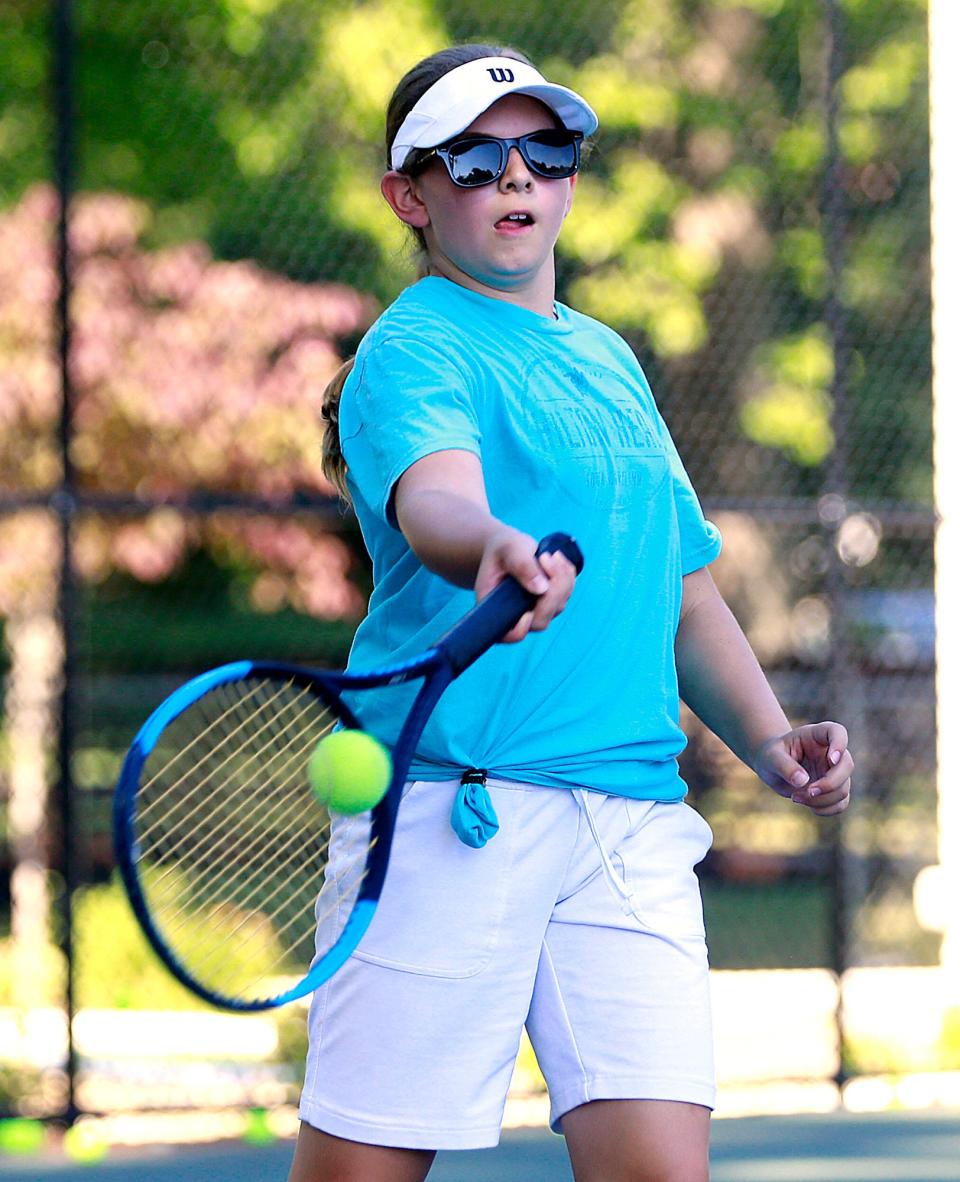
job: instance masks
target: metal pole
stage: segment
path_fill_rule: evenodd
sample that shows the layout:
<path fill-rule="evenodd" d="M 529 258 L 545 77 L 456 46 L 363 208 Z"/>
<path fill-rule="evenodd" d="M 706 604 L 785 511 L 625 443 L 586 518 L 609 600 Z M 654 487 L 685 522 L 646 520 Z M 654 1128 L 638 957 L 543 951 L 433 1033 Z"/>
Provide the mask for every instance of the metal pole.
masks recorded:
<path fill-rule="evenodd" d="M 66 963 L 65 1006 L 67 1021 L 67 1046 L 65 1067 L 67 1090 L 64 1116 L 69 1125 L 79 1113 L 76 1103 L 76 1056 L 73 1031 L 75 1009 L 73 921 L 73 893 L 77 883 L 71 761 L 73 744 L 72 719 L 72 689 L 75 666 L 75 592 L 72 557 L 72 525 L 76 502 L 75 476 L 70 453 L 73 401 L 70 370 L 71 338 L 71 261 L 68 229 L 75 174 L 75 121 L 73 81 L 74 47 L 72 0 L 53 0 L 51 9 L 53 150 L 54 178 L 59 200 L 56 234 L 56 263 L 59 285 L 55 309 L 55 323 L 61 391 L 59 430 L 61 481 L 51 503 L 58 521 L 61 549 L 58 595 L 58 616 L 63 656 L 57 748 L 59 773 L 54 800 L 59 820 L 60 859 L 65 883 L 59 899 L 59 941 Z"/>
<path fill-rule="evenodd" d="M 938 832 L 939 865 L 923 872 L 915 885 L 921 922 L 944 933 L 940 956 L 944 977 L 945 1004 L 955 1006 L 960 998 L 960 922 L 956 904 L 960 887 L 960 759 L 951 733 L 960 709 L 960 626 L 956 605 L 960 580 L 960 473 L 954 444 L 960 436 L 960 409 L 956 400 L 960 373 L 960 342 L 957 331 L 957 314 L 960 309 L 960 271 L 957 266 L 960 232 L 955 211 L 960 192 L 956 104 L 960 96 L 960 84 L 950 50 L 960 32 L 960 10 L 954 0 L 931 0 L 929 26 L 931 151 L 933 343 L 934 488 L 938 518 L 935 561 Z M 939 914 L 929 915 L 930 903 Z"/>
<path fill-rule="evenodd" d="M 846 255 L 847 212 L 839 134 L 840 84 L 844 70 L 844 54 L 842 16 L 839 0 L 825 0 L 826 67 L 825 86 L 825 162 L 821 200 L 821 216 L 829 279 L 823 314 L 832 349 L 834 368 L 832 387 L 834 445 L 825 474 L 825 490 L 820 502 L 821 522 L 833 535 L 833 543 L 848 513 L 849 479 L 849 396 L 851 361 L 848 317 L 840 294 Z M 829 711 L 840 713 L 855 742 L 865 734 L 862 711 L 855 707 L 858 696 L 851 670 L 851 654 L 845 616 L 846 575 L 836 544 L 830 546 L 831 561 L 825 578 L 832 619 L 830 659 L 828 671 Z M 851 868 L 841 823 L 832 830 L 832 910 L 831 957 L 838 988 L 836 1027 L 839 1056 L 835 1081 L 839 1089 L 846 1080 L 843 975 L 850 962 L 852 894 Z"/>

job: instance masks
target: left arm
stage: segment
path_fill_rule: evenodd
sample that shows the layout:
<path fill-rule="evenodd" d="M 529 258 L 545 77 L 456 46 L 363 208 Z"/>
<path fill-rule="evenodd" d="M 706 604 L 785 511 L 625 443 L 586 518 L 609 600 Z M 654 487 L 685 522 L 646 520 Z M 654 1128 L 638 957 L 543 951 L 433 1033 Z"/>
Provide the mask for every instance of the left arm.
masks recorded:
<path fill-rule="evenodd" d="M 744 635 L 716 587 L 707 567 L 684 576 L 681 615 L 674 648 L 681 696 L 700 719 L 775 791 L 823 816 L 844 812 L 849 802 L 853 761 L 847 747 L 847 733 L 839 723 L 823 722 L 792 729 Z"/>

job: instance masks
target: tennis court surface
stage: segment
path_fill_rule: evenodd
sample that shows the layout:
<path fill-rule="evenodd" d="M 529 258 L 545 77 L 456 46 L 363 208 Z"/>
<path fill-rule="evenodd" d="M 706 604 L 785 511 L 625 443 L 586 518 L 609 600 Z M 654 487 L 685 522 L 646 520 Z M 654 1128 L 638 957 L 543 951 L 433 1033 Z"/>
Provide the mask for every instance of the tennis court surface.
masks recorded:
<path fill-rule="evenodd" d="M 712 1182 L 960 1182 L 960 1112 L 946 1113 L 845 1114 L 729 1119 L 714 1122 Z M 293 1145 L 284 1141 L 265 1149 L 232 1143 L 198 1148 L 167 1147 L 117 1151 L 99 1163 L 79 1165 L 54 1156 L 24 1159 L 0 1158 L 0 1179 L 28 1182 L 46 1178 L 69 1182 L 176 1182 L 285 1182 Z M 432 1173 L 430 1182 L 570 1182 L 571 1176 L 562 1139 L 537 1129 L 506 1132 L 498 1150 L 440 1155 Z"/>

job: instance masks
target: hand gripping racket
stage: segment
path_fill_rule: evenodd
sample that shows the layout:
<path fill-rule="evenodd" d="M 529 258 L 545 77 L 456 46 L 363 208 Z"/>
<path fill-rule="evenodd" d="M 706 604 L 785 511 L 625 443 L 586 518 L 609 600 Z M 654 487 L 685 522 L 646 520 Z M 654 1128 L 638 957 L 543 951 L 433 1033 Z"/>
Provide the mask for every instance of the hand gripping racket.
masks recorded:
<path fill-rule="evenodd" d="M 203 999 L 236 1012 L 269 1009 L 307 994 L 335 973 L 358 944 L 373 916 L 387 871 L 398 806 L 418 740 L 443 690 L 518 621 L 537 599 L 508 576 L 435 645 L 416 658 L 366 673 L 337 673 L 266 662 L 238 661 L 201 674 L 170 695 L 143 724 L 124 760 L 114 799 L 114 835 L 118 864 L 134 912 L 151 945 L 174 976 Z M 392 777 L 385 797 L 373 810 L 332 819 L 308 784 L 307 763 L 318 741 L 337 725 L 358 729 L 364 694 L 403 692 L 416 694 L 392 750 Z M 562 551 L 580 572 L 584 561 L 576 543 L 564 534 L 553 534 L 543 540 L 536 553 Z"/>

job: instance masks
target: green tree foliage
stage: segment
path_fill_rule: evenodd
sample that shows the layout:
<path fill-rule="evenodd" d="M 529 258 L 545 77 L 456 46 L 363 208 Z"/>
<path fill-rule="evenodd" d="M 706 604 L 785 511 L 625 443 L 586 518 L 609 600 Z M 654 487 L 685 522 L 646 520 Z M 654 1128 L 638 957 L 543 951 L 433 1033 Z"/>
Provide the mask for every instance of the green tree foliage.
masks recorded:
<path fill-rule="evenodd" d="M 404 236 L 378 195 L 383 109 L 396 78 L 424 54 L 454 40 L 482 37 L 523 47 L 555 77 L 583 89 L 598 109 L 602 129 L 561 247 L 563 295 L 630 336 L 650 369 L 699 485 L 705 493 L 811 492 L 831 448 L 829 373 L 815 363 L 801 383 L 775 369 L 793 340 L 821 338 L 828 271 L 820 198 L 825 146 L 826 5 L 820 0 L 612 0 L 558 8 L 543 1 L 495 11 L 486 1 L 315 0 L 126 0 L 77 6 L 81 181 L 84 188 L 118 190 L 144 199 L 152 209 L 146 245 L 204 240 L 221 259 L 249 259 L 300 281 L 336 280 L 388 300 L 411 277 Z M 929 499 L 929 354 L 927 274 L 926 27 L 924 0 L 845 0 L 839 7 L 846 63 L 839 96 L 844 190 L 849 213 L 843 293 L 855 353 L 850 427 L 854 490 L 869 498 Z M 48 59 L 43 5 L 7 2 L 0 38 L 0 153 L 8 173 L 0 197 L 13 200 L 44 170 L 42 82 Z"/>
<path fill-rule="evenodd" d="M 203 237 L 221 258 L 255 258 L 267 267 L 303 281 L 333 279 L 384 295 L 395 281 L 393 261 L 404 241 L 378 196 L 376 182 L 383 154 L 380 120 L 395 79 L 415 60 L 443 43 L 443 29 L 418 0 L 401 0 L 363 5 L 313 3 L 308 0 L 212 0 L 208 3 L 159 5 L 151 0 L 134 0 L 120 5 L 89 5 L 81 12 L 81 103 L 97 119 L 85 127 L 83 165 L 84 183 L 117 188 L 144 197 L 159 209 L 154 231 L 157 242 Z"/>
<path fill-rule="evenodd" d="M 51 131 L 46 102 L 51 54 L 48 41 L 48 6 L 40 0 L 0 0 L 0 206 L 16 200 L 29 185 L 48 175 Z"/>
<path fill-rule="evenodd" d="M 586 92 L 600 114 L 602 128 L 561 246 L 562 295 L 630 336 L 648 367 L 699 487 L 707 495 L 809 494 L 833 448 L 830 370 L 804 342 L 827 341 L 823 304 L 829 273 L 820 203 L 825 147 L 827 5 L 821 0 L 605 0 L 560 8 L 542 1 L 494 10 L 486 1 L 370 0 L 206 0 L 126 0 L 78 6 L 82 186 L 123 191 L 150 204 L 147 246 L 205 240 L 217 258 L 250 259 L 299 281 L 336 280 L 387 301 L 412 276 L 403 235 L 378 194 L 384 105 L 397 78 L 424 54 L 452 41 L 479 37 L 524 48 L 553 76 Z M 925 5 L 922 0 L 846 0 L 838 6 L 846 65 L 839 92 L 843 187 L 849 216 L 842 292 L 854 353 L 848 447 L 854 491 L 872 499 L 929 499 L 929 449 Z M 36 173 L 37 104 L 26 101 L 45 56 L 42 25 L 28 4 L 0 38 L 0 53 L 20 86 L 0 102 L 14 197 Z M 796 371 L 805 356 L 812 367 L 799 378 Z"/>

